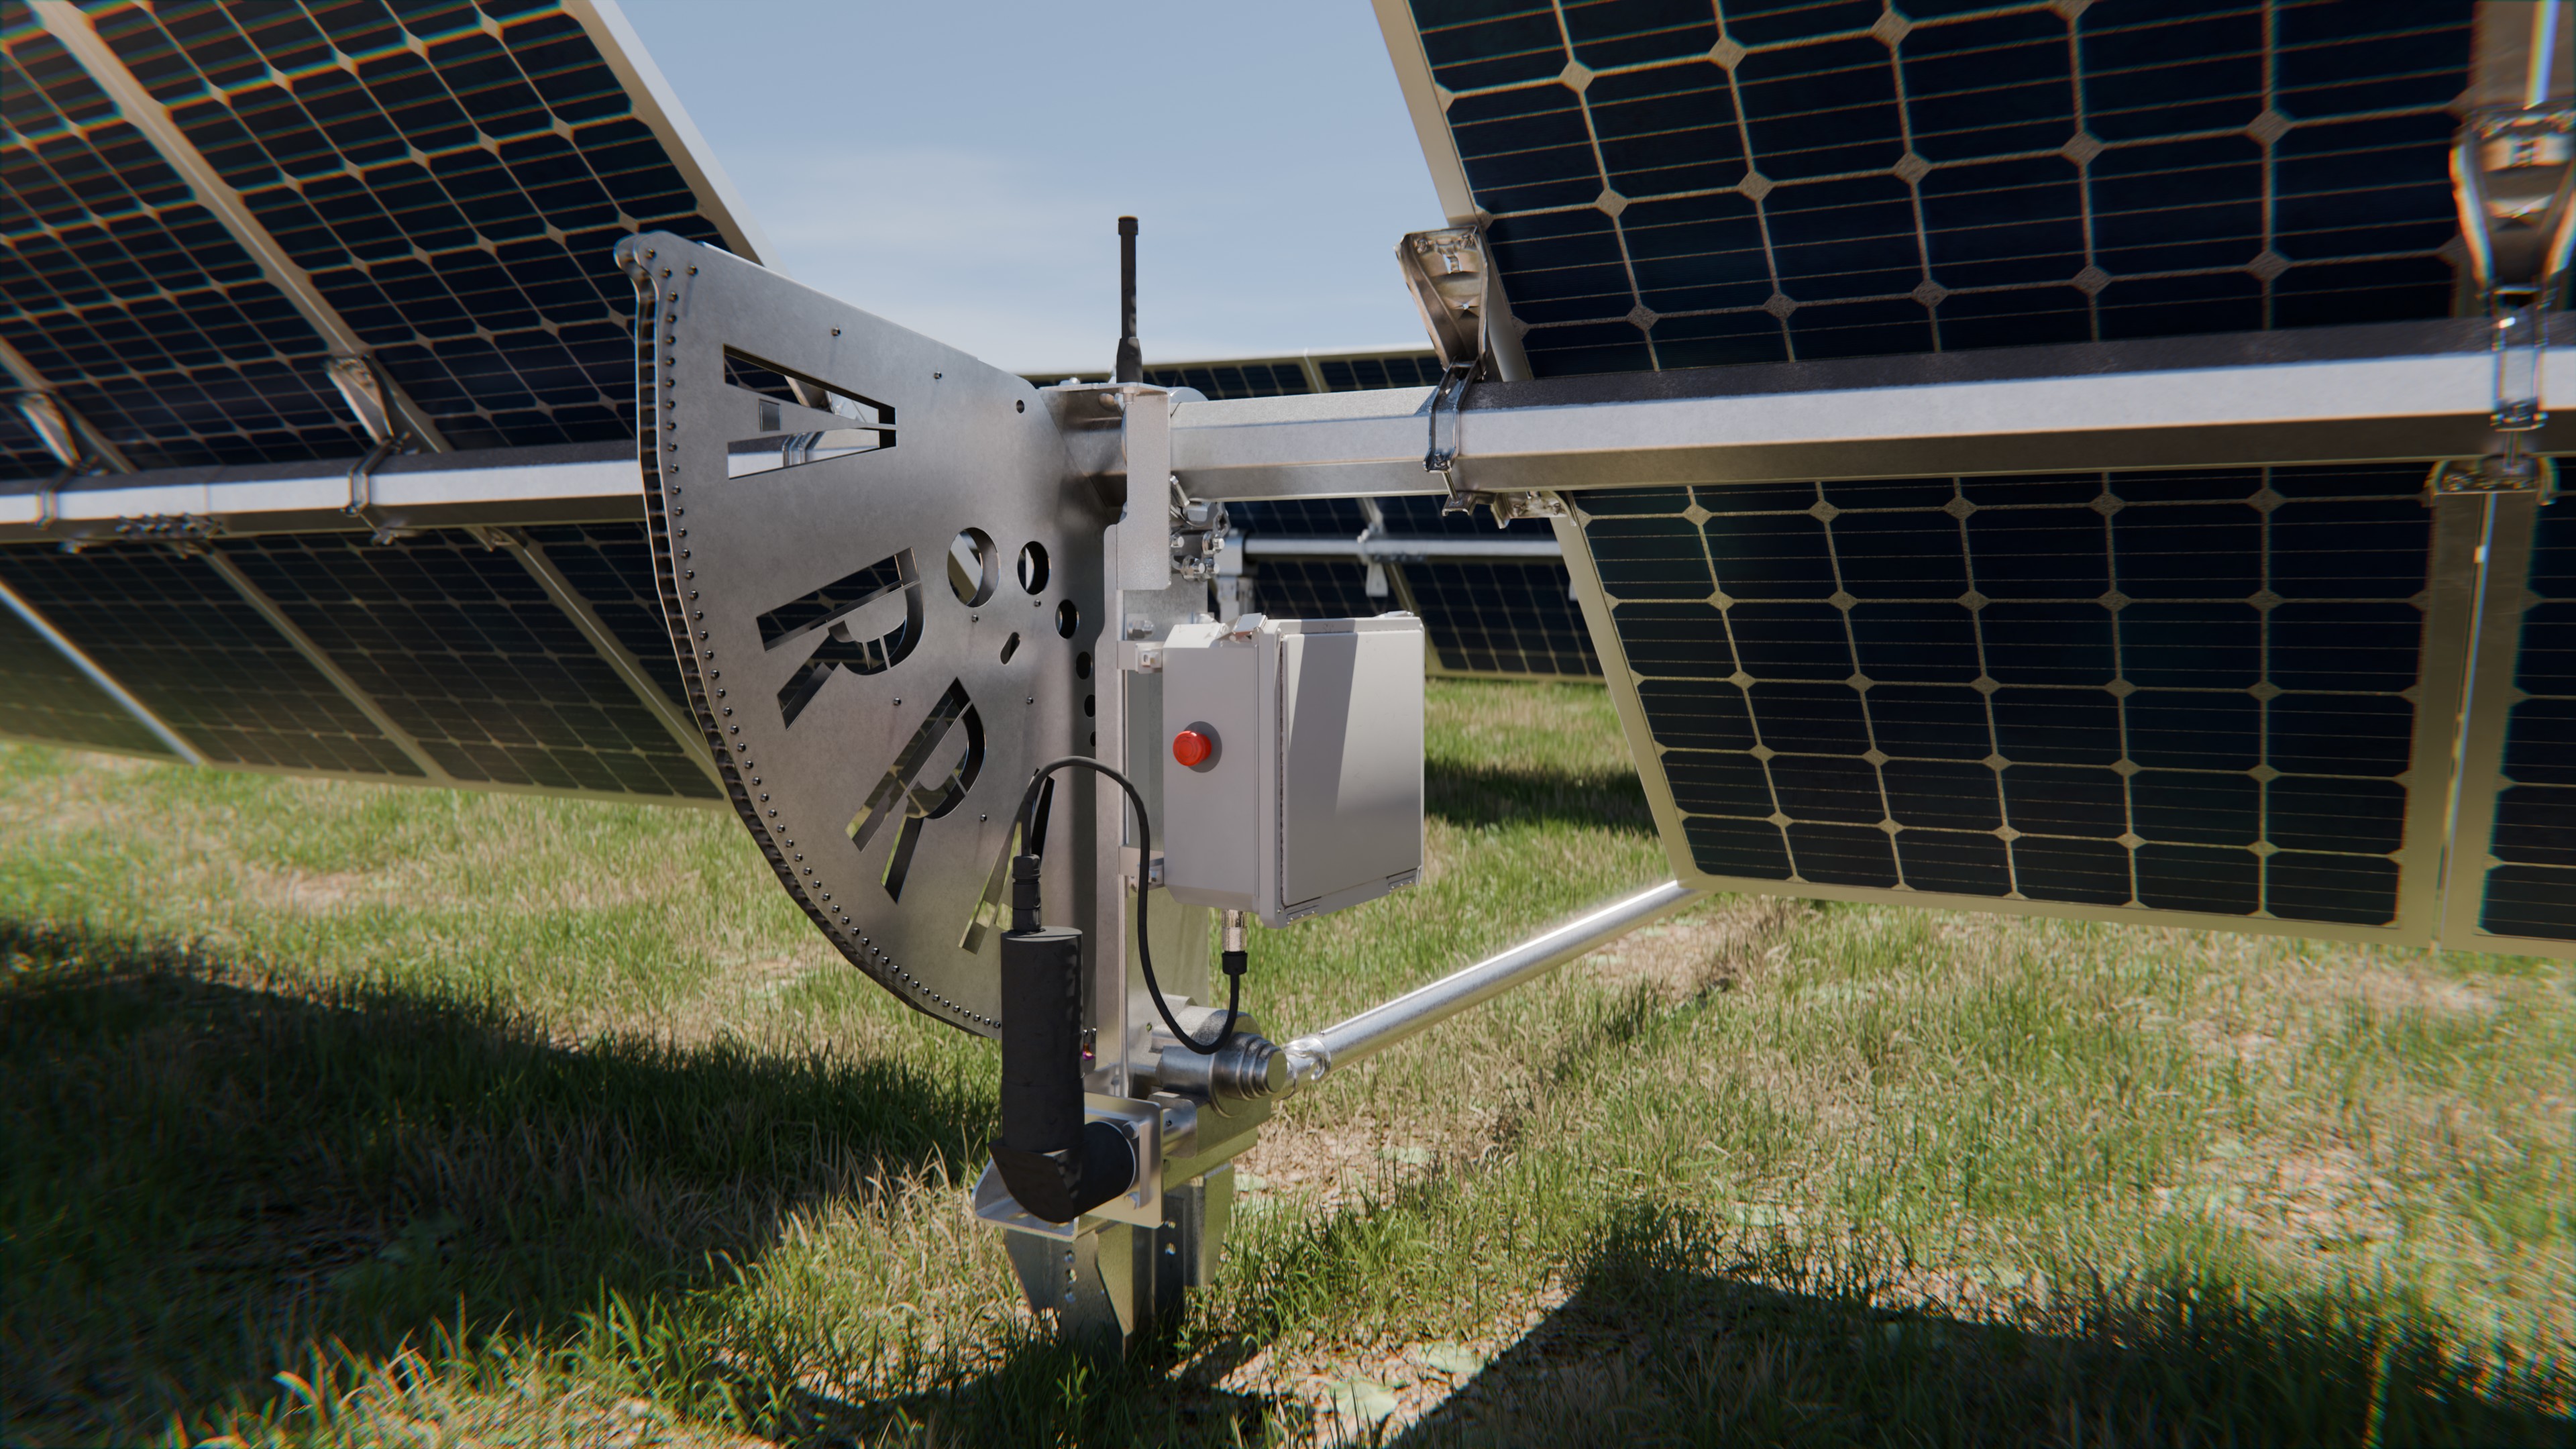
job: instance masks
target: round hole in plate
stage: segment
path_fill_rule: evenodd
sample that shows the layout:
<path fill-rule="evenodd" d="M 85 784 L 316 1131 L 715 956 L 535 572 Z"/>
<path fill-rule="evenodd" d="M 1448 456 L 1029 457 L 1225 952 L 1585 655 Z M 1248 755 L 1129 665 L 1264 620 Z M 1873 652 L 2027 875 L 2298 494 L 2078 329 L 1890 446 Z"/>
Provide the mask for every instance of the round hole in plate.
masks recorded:
<path fill-rule="evenodd" d="M 1086 679 L 1090 677 L 1092 662 L 1091 655 L 1086 651 L 1077 654 L 1075 665 L 1077 677 Z"/>
<path fill-rule="evenodd" d="M 973 608 L 990 600 L 998 584 L 998 551 L 991 538 L 982 530 L 970 527 L 956 536 L 949 551 L 947 563 L 948 582 L 958 601 Z"/>
<path fill-rule="evenodd" d="M 1020 553 L 1017 565 L 1018 582 L 1028 594 L 1035 595 L 1043 592 L 1049 580 L 1050 569 L 1048 552 L 1042 543 L 1031 541 Z"/>
<path fill-rule="evenodd" d="M 1060 602 L 1056 614 L 1056 629 L 1060 636 L 1069 639 L 1073 637 L 1079 628 L 1080 620 L 1080 612 L 1075 603 L 1070 599 Z"/>

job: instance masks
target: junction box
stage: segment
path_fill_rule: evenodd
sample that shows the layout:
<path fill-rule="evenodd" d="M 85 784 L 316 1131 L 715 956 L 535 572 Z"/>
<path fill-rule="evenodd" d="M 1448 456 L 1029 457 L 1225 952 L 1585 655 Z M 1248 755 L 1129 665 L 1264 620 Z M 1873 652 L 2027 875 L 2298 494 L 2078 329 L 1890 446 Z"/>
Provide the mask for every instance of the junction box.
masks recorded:
<path fill-rule="evenodd" d="M 1273 620 L 1250 614 L 1233 622 L 1178 625 L 1162 645 L 1164 880 L 1173 899 L 1194 905 L 1250 912 L 1271 927 L 1366 902 L 1418 881 L 1423 845 L 1424 636 L 1420 619 L 1400 612 L 1367 619 Z"/>

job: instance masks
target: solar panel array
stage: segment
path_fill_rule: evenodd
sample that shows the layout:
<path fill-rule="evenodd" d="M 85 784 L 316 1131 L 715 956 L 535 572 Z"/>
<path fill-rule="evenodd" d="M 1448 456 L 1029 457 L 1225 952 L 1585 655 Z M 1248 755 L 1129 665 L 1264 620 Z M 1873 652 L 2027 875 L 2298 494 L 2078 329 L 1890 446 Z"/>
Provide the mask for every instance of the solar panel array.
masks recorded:
<path fill-rule="evenodd" d="M 383 549 L 356 535 L 291 535 L 224 543 L 221 551 L 453 780 L 570 792 L 716 798 L 716 787 L 517 560 L 464 534 L 438 531 Z M 661 674 L 677 674 L 666 643 L 653 656 Z M 621 579 L 609 602 L 633 597 Z"/>
<path fill-rule="evenodd" d="M 633 437 L 632 287 L 611 256 L 617 238 L 647 228 L 742 247 L 707 166 L 679 152 L 673 113 L 600 48 L 595 7 L 555 0 L 361 0 L 256 6 L 90 0 L 74 15 L 0 0 L 0 275 L 6 282 L 0 329 L 17 382 L 48 389 L 141 469 L 355 458 L 370 445 L 326 375 L 333 327 L 352 335 L 452 448 L 523 447 Z M 0 549 L 0 578 L 208 760 L 237 766 L 648 798 L 711 799 L 714 786 L 663 722 L 678 692 L 640 523 L 529 529 L 540 570 L 465 533 L 431 532 L 370 544 L 363 533 L 225 537 L 193 523 L 164 541 Z M 161 752 L 151 733 L 12 616 L 0 629 L 0 734 Z M 49 480 L 61 466 L 13 409 L 0 412 L 0 480 Z M 548 591 L 544 568 L 559 574 L 634 659 L 611 660 Z M 640 698 L 627 673 L 639 664 L 661 699 Z"/>
<path fill-rule="evenodd" d="M 2231 0 L 2186 4 L 1965 4 L 1947 0 L 1653 0 L 1558 5 L 1519 0 L 1412 0 L 1422 51 L 1506 289 L 1535 376 L 1884 354 L 2448 316 L 2454 278 L 2441 253 L 2458 228 L 2445 165 L 2470 60 L 2472 7 L 2341 0 Z"/>
<path fill-rule="evenodd" d="M 1426 144 L 1469 195 L 1537 377 L 2326 326 L 2448 316 L 2465 303 L 2448 163 L 2470 79 L 2473 8 L 2320 0 L 2094 5 L 1828 0 L 1534 4 L 1521 0 L 1414 0 L 1398 66 L 1419 62 L 1443 122 Z M 1573 494 L 1619 653 L 1607 672 L 1630 698 L 1679 828 L 1674 851 L 1711 878 L 2377 929 L 2429 918 L 2441 831 L 2431 810 L 2456 720 L 2421 716 L 2456 659 L 2427 655 L 2436 513 L 2424 495 L 2427 460 L 2378 467 L 1762 484 Z M 2471 710 L 2512 709 L 2497 765 L 2490 868 L 2476 881 L 2485 930 L 2531 941 L 2576 939 L 2576 781 L 2550 762 L 2575 745 L 2565 503 L 2541 511 L 2526 610 L 2484 626 L 2520 630 L 2512 691 L 2482 677 Z"/>
<path fill-rule="evenodd" d="M 31 6 L 0 4 L 0 112 L 9 122 L 0 138 L 0 267 L 0 338 L 140 467 L 271 461 L 362 453 L 368 444 L 325 378 L 328 344 L 55 38 L 37 28 Z M 12 438 L 0 458 L 16 477 L 49 476 L 61 466 L 43 449 Z"/>
<path fill-rule="evenodd" d="M 355 534 L 289 534 L 215 540 L 182 554 L 148 542 L 95 546 L 74 554 L 29 547 L 0 548 L 0 578 L 209 761 L 250 768 L 427 781 L 424 759 L 451 783 L 610 797 L 713 800 L 717 791 L 690 755 L 515 557 L 461 532 L 434 532 L 380 547 Z M 11 616 L 0 627 L 0 678 L 13 686 L 0 711 L 0 735 L 165 753 L 146 731 Z M 548 558 L 672 696 L 679 688 L 657 612 L 642 612 L 641 524 L 532 529 Z M 228 563 L 303 636 L 301 643 L 272 626 L 209 560 Z M 339 679 L 317 666 L 303 648 L 317 650 Z M 401 739 L 368 717 L 370 705 Z"/>
<path fill-rule="evenodd" d="M 420 778 L 426 773 L 204 560 L 175 554 L 151 543 L 101 545 L 73 554 L 28 548 L 0 550 L 0 577 L 208 761 L 250 768 Z"/>
<path fill-rule="evenodd" d="M 1435 355 L 1427 349 L 1417 352 L 1306 353 L 1291 357 L 1235 359 L 1147 365 L 1144 380 L 1157 387 L 1196 389 L 1211 400 L 1428 386 L 1438 383 L 1443 372 Z M 1091 376 L 1081 372 L 1037 372 L 1021 374 L 1036 386 L 1046 387 Z"/>
<path fill-rule="evenodd" d="M 555 0 L 247 6 L 199 3 L 88 5 L 94 29 L 349 328 L 456 448 L 532 445 L 632 435 L 631 288 L 610 260 L 617 237 L 652 227 L 723 245 L 726 220 L 711 199 L 697 195 L 580 22 Z M 328 344 L 182 177 L 24 3 L 0 4 L 0 95 L 10 126 L 0 145 L 0 224 L 8 306 L 0 334 L 45 381 L 141 467 L 353 456 L 368 446 L 323 374 Z M 0 434 L 0 465 L 23 477 L 54 472 L 53 459 Z"/>

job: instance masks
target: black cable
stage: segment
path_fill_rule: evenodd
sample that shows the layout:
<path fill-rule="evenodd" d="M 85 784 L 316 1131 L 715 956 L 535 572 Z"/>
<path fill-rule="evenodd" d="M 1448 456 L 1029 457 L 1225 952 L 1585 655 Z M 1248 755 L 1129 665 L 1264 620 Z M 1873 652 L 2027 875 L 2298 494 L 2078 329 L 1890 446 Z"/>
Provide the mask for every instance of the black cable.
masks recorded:
<path fill-rule="evenodd" d="M 1202 1043 L 1180 1027 L 1159 986 L 1151 959 L 1146 906 L 1148 872 L 1152 858 L 1150 824 L 1142 797 L 1128 777 L 1113 767 L 1087 756 L 1066 756 L 1044 763 L 1034 771 L 1017 813 L 1022 839 L 1022 854 L 1039 857 L 1044 843 L 1033 834 L 1033 810 L 1041 786 L 1054 771 L 1078 766 L 1108 777 L 1120 786 L 1134 810 L 1140 842 L 1140 866 L 1135 888 L 1138 950 L 1144 979 L 1163 1022 L 1179 1043 L 1200 1054 L 1213 1055 L 1225 1047 L 1234 1034 L 1239 1014 L 1239 990 L 1244 967 L 1244 952 L 1225 952 L 1225 968 L 1229 983 L 1225 1024 L 1212 1041 Z M 1107 961 L 1107 953 L 1096 959 Z"/>

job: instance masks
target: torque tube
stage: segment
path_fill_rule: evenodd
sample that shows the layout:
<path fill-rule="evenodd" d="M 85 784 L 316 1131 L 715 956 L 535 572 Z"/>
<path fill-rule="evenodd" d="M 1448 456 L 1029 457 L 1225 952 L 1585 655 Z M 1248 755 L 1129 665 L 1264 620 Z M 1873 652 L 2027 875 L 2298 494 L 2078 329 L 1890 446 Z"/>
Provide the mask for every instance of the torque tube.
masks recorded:
<path fill-rule="evenodd" d="M 999 953 L 1003 1002 L 1001 1099 L 1002 1137 L 991 1146 L 994 1164 L 1017 1202 L 1032 1215 L 1049 1222 L 1065 1223 L 1131 1189 L 1137 1168 L 1135 1151 L 1122 1131 L 1105 1122 L 1085 1123 L 1081 1076 L 1081 932 L 1025 927 L 1001 935 Z"/>

